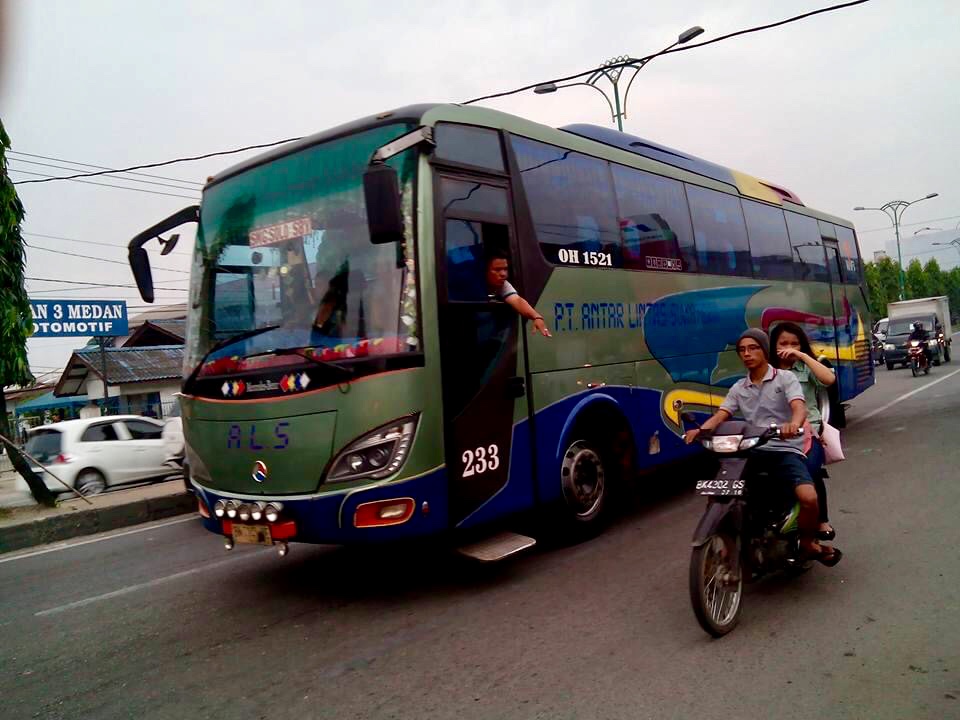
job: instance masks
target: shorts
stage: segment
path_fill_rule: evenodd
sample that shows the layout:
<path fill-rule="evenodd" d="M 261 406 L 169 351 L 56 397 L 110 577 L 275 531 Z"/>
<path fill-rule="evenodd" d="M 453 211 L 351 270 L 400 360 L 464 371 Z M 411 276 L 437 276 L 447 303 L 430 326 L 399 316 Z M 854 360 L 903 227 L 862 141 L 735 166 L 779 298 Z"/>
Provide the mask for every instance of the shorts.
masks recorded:
<path fill-rule="evenodd" d="M 750 455 L 747 468 L 749 473 L 764 472 L 794 487 L 806 484 L 812 485 L 813 481 L 805 461 L 805 456 L 791 451 L 758 450 Z"/>

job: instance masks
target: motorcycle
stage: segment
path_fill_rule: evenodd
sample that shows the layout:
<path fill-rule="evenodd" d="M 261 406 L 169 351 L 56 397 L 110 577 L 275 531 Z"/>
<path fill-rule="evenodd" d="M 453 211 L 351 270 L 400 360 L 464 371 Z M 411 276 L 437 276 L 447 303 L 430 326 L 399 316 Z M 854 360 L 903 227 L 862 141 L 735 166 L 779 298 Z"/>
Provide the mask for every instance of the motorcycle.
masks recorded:
<path fill-rule="evenodd" d="M 754 426 L 742 421 L 726 421 L 711 431 L 702 431 L 697 438 L 703 447 L 720 458 L 719 470 L 713 479 L 696 481 L 696 492 L 708 498 L 707 506 L 694 534 L 689 573 L 689 591 L 694 612 L 701 627 L 711 636 L 720 637 L 732 631 L 739 622 L 742 606 L 744 582 L 752 582 L 779 571 L 797 575 L 809 569 L 813 562 L 801 552 L 798 520 L 800 509 L 792 488 L 763 473 L 745 474 L 749 452 L 780 436 L 780 428 Z M 692 415 L 684 412 L 681 417 L 685 422 L 697 424 Z"/>
<path fill-rule="evenodd" d="M 920 340 L 909 340 L 906 345 L 907 351 L 912 373 L 915 378 L 921 371 L 925 374 L 929 374 L 930 370 L 929 362 L 925 348 L 925 342 Z"/>

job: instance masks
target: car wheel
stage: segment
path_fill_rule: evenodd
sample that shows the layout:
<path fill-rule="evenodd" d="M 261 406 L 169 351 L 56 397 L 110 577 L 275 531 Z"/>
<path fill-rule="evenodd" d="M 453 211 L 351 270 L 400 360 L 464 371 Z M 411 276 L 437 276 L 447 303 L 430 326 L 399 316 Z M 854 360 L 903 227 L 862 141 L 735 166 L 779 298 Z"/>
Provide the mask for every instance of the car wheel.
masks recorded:
<path fill-rule="evenodd" d="M 102 493 L 106 488 L 106 482 L 104 476 L 98 471 L 94 469 L 84 469 L 78 476 L 75 484 L 75 488 L 78 493 L 83 496 L 96 495 Z"/>

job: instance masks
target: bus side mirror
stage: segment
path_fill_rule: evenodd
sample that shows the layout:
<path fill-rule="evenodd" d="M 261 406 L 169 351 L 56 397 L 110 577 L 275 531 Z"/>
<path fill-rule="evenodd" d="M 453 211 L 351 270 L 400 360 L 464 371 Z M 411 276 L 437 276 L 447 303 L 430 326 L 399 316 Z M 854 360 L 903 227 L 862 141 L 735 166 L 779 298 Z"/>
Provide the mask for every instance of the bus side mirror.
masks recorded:
<path fill-rule="evenodd" d="M 385 244 L 404 241 L 404 228 L 398 178 L 396 170 L 383 162 L 374 162 L 366 170 L 363 177 L 364 192 L 370 238 L 372 244 Z"/>
<path fill-rule="evenodd" d="M 154 302 L 154 292 L 150 262 L 147 251 L 142 247 L 129 248 L 128 257 L 129 263 L 135 278 L 140 295 L 145 302 L 150 303 Z"/>

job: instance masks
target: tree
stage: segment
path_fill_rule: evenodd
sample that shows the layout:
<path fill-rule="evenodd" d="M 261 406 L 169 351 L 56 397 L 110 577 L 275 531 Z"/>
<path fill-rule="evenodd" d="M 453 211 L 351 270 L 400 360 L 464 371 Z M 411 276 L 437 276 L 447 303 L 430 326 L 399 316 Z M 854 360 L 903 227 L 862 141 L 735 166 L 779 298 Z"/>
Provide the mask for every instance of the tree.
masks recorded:
<path fill-rule="evenodd" d="M 931 258 L 926 264 L 923 269 L 925 280 L 925 287 L 929 296 L 938 296 L 946 294 L 946 277 L 935 258 Z"/>
<path fill-rule="evenodd" d="M 866 263 L 864 269 L 870 302 L 870 310 L 876 320 L 886 315 L 887 304 L 899 298 L 898 266 L 888 257 L 883 257 L 879 261 Z"/>
<path fill-rule="evenodd" d="M 948 296 L 952 315 L 960 315 L 960 266 L 952 268 L 946 275 L 945 280 L 945 289 Z"/>
<path fill-rule="evenodd" d="M 9 385 L 25 386 L 34 382 L 27 358 L 26 341 L 33 328 L 32 315 L 24 285 L 24 250 L 21 226 L 25 211 L 7 171 L 6 150 L 10 148 L 10 140 L 0 120 L 0 397 L 3 401 L 0 419 L 0 434 L 7 438 L 13 437 L 8 420 L 4 388 Z M 52 507 L 56 505 L 55 497 L 40 477 L 33 473 L 27 461 L 15 446 L 4 443 L 14 468 L 25 478 L 35 499 L 42 504 Z"/>
<path fill-rule="evenodd" d="M 910 263 L 907 268 L 905 276 L 905 299 L 910 299 L 921 298 L 929 296 L 927 289 L 927 279 L 924 273 L 923 267 L 918 259 L 914 258 Z"/>

